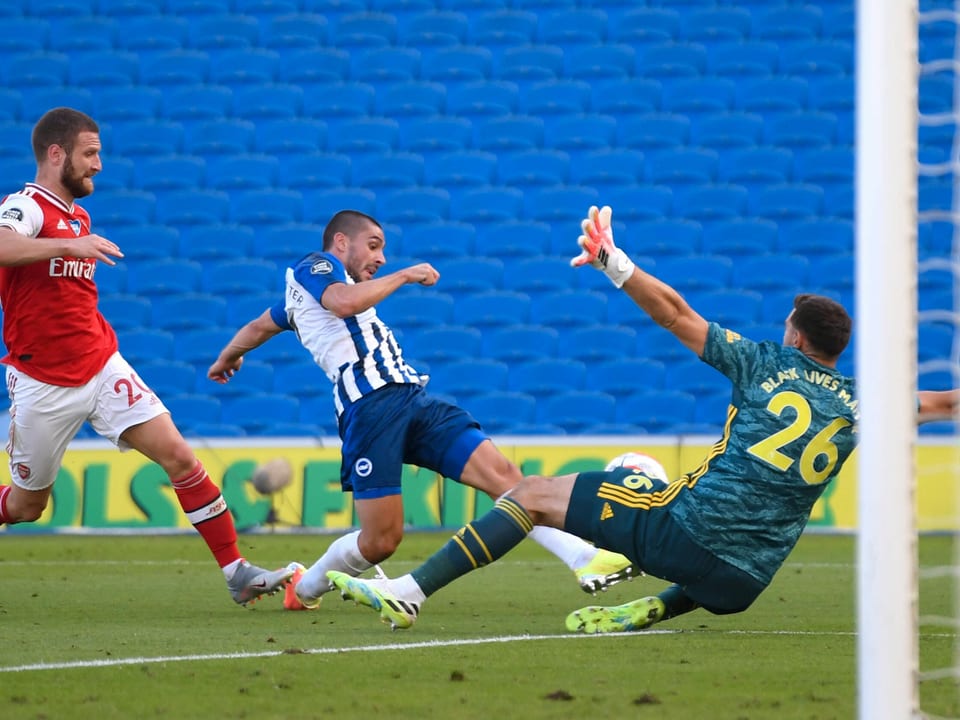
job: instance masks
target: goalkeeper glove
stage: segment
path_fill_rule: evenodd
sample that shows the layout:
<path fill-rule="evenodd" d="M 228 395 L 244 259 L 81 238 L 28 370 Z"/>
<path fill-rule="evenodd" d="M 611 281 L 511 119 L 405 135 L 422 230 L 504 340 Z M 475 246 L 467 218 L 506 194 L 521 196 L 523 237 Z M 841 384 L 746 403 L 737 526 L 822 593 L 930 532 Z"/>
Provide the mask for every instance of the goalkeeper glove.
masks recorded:
<path fill-rule="evenodd" d="M 611 223 L 612 211 L 609 205 L 600 209 L 592 205 L 587 218 L 582 221 L 581 226 L 583 233 L 577 240 L 582 253 L 571 260 L 571 266 L 578 267 L 588 264 L 603 271 L 617 288 L 621 288 L 625 281 L 632 275 L 635 265 L 625 253 L 614 245 Z"/>

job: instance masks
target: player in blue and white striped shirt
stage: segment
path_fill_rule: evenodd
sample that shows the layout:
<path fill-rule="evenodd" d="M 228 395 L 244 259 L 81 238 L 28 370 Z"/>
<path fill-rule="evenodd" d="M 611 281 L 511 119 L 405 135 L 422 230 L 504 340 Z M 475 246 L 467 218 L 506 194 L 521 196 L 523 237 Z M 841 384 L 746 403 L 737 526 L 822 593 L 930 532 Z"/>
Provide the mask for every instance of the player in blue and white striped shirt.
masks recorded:
<path fill-rule="evenodd" d="M 342 444 L 341 483 L 344 491 L 353 492 L 360 530 L 339 538 L 309 570 L 299 569 L 284 604 L 291 610 L 318 607 L 321 595 L 330 589 L 326 571 L 337 570 L 355 576 L 392 555 L 402 539 L 404 520 L 401 492 L 402 464 L 407 463 L 427 468 L 498 498 L 521 481 L 521 472 L 492 443 L 469 412 L 425 392 L 420 374 L 404 361 L 400 346 L 389 327 L 378 318 L 375 305 L 407 284 L 433 286 L 440 275 L 430 263 L 421 263 L 375 278 L 385 261 L 383 228 L 373 217 L 347 209 L 336 214 L 324 229 L 322 251 L 306 255 L 286 270 L 286 298 L 240 329 L 207 372 L 210 378 L 224 384 L 241 367 L 244 355 L 280 332 L 292 330 L 332 382 Z M 582 588 L 593 593 L 630 576 L 633 571 L 628 558 L 602 550 L 557 529 L 537 527 L 531 536 L 574 570 Z"/>

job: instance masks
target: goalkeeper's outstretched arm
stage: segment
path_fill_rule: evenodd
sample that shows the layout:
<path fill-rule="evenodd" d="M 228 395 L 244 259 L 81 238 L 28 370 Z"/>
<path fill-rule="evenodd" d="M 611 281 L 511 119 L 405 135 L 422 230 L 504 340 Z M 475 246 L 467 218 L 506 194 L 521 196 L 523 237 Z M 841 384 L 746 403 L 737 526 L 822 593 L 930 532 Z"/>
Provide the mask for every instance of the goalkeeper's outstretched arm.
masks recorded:
<path fill-rule="evenodd" d="M 939 420 L 949 420 L 956 417 L 960 403 L 960 388 L 942 391 L 921 391 L 917 392 L 918 408 L 917 420 L 918 424 Z"/>
<path fill-rule="evenodd" d="M 707 338 L 708 322 L 694 310 L 674 288 L 636 266 L 624 252 L 614 244 L 611 224 L 612 210 L 608 205 L 601 209 L 593 206 L 581 224 L 582 234 L 578 240 L 582 253 L 571 261 L 574 266 L 590 265 L 604 272 L 615 286 L 621 288 L 657 323 L 671 332 L 687 347 L 700 356 L 703 352 Z"/>

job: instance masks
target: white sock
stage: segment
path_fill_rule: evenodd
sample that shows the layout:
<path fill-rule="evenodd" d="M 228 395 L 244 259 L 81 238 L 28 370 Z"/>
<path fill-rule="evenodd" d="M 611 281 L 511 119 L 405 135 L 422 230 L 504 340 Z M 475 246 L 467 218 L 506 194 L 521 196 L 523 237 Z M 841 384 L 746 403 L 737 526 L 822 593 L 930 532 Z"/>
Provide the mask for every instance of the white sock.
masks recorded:
<path fill-rule="evenodd" d="M 365 559 L 360 552 L 357 541 L 360 534 L 359 530 L 341 537 L 334 541 L 323 555 L 304 573 L 298 585 L 298 590 L 303 597 L 316 598 L 330 590 L 330 583 L 326 575 L 327 571 L 334 570 L 344 572 L 352 576 L 357 576 L 374 565 Z"/>
<path fill-rule="evenodd" d="M 575 536 L 555 528 L 544 526 L 534 526 L 528 537 L 532 539 L 561 560 L 572 570 L 577 570 L 591 561 L 598 551 L 594 546 Z"/>
<path fill-rule="evenodd" d="M 408 574 L 396 578 L 389 579 L 390 591 L 400 598 L 404 600 L 421 604 L 426 600 L 426 596 L 412 575 Z"/>
<path fill-rule="evenodd" d="M 243 558 L 240 558 L 221 568 L 227 581 L 229 582 L 243 561 Z"/>

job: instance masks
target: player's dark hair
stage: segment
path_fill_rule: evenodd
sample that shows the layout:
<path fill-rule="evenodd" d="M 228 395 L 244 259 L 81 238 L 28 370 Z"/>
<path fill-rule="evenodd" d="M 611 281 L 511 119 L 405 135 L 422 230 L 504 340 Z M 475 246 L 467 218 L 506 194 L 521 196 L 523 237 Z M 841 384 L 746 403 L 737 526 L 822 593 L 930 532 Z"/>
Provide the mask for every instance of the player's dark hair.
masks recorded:
<path fill-rule="evenodd" d="M 795 328 L 802 333 L 816 350 L 833 359 L 837 358 L 849 344 L 852 328 L 852 320 L 843 305 L 825 296 L 813 294 L 798 294 L 794 300 L 794 310 L 791 321 Z"/>
<path fill-rule="evenodd" d="M 36 160 L 40 162 L 45 158 L 48 148 L 53 145 L 60 145 L 68 155 L 71 151 L 78 136 L 82 132 L 91 132 L 99 134 L 100 130 L 96 122 L 90 117 L 84 113 L 74 109 L 65 107 L 58 107 L 48 111 L 37 121 L 32 132 L 32 145 Z"/>
<path fill-rule="evenodd" d="M 372 217 L 362 212 L 354 210 L 343 210 L 336 213 L 327 224 L 323 233 L 323 243 L 322 248 L 325 252 L 332 247 L 334 237 L 338 232 L 350 236 L 358 232 L 364 224 L 371 223 L 382 230 L 380 223 Z"/>

